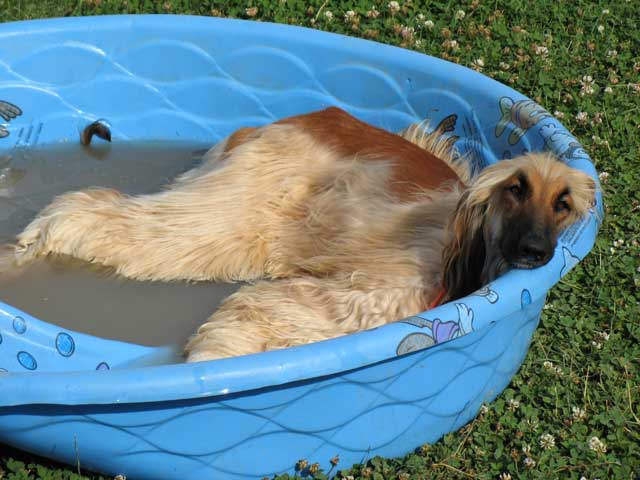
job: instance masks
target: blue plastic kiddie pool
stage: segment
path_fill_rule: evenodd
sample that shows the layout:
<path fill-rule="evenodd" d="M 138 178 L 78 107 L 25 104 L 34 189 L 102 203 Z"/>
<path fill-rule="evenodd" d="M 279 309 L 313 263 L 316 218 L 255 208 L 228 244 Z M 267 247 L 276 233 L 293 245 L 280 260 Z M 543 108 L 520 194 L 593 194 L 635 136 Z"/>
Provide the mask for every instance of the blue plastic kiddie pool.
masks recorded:
<path fill-rule="evenodd" d="M 553 261 L 535 271 L 512 271 L 471 296 L 377 329 L 296 348 L 196 364 L 161 364 L 165 350 L 103 339 L 63 329 L 2 303 L 0 311 L 0 442 L 96 471 L 148 479 L 259 478 L 293 470 L 301 458 L 329 470 L 331 458 L 339 453 L 341 469 L 376 456 L 399 456 L 462 426 L 475 416 L 482 403 L 491 401 L 504 389 L 523 361 L 548 290 L 592 249 L 602 216 L 601 196 L 589 216 L 562 233 Z M 596 171 L 579 143 L 556 119 L 530 99 L 472 70 L 406 50 L 313 30 L 262 23 L 180 16 L 114 16 L 23 22 L 0 25 L 0 157 L 17 149 L 48 149 L 62 143 L 78 144 L 79 130 L 99 117 L 110 120 L 114 142 L 186 141 L 208 147 L 240 127 L 268 123 L 280 118 L 336 105 L 373 124 L 394 131 L 426 118 L 434 125 L 447 118 L 453 125 L 459 151 L 467 154 L 476 168 L 528 151 L 549 150 L 597 180 Z"/>

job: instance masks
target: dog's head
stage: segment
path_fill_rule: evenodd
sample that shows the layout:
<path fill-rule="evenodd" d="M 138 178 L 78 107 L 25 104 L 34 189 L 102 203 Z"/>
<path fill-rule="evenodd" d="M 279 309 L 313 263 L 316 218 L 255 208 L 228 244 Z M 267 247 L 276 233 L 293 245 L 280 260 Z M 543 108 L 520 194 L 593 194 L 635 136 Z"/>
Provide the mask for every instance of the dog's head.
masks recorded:
<path fill-rule="evenodd" d="M 463 193 L 449 225 L 450 240 L 444 252 L 444 263 L 443 284 L 449 300 L 467 295 L 500 275 L 510 268 L 530 269 L 544 265 L 552 258 L 559 232 L 565 227 L 585 215 L 594 201 L 595 183 L 586 173 L 571 168 L 547 154 L 528 154 L 511 160 L 504 160 L 486 168 L 477 176 Z"/>

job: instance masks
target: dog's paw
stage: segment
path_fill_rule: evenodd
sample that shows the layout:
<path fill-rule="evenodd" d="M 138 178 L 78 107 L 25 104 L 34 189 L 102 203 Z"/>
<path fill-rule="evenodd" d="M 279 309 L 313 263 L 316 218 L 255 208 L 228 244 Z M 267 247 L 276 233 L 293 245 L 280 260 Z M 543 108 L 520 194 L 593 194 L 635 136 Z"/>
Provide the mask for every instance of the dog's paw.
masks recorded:
<path fill-rule="evenodd" d="M 44 217 L 37 217 L 17 236 L 16 243 L 13 247 L 13 253 L 14 261 L 17 266 L 21 266 L 31 261 L 36 258 L 47 254 L 46 240 L 50 222 L 50 218 Z"/>
<path fill-rule="evenodd" d="M 13 278 L 20 275 L 21 270 L 16 251 L 16 246 L 11 244 L 2 244 L 0 247 L 0 276 L 5 280 L 8 278 Z"/>
<path fill-rule="evenodd" d="M 43 209 L 33 221 L 17 236 L 16 249 L 15 253 L 17 262 L 21 265 L 39 257 L 45 256 L 52 253 L 67 253 L 68 246 L 96 225 L 90 209 L 103 197 L 107 195 L 113 195 L 112 191 L 95 189 L 91 190 L 66 193 L 55 198 L 53 202 Z"/>

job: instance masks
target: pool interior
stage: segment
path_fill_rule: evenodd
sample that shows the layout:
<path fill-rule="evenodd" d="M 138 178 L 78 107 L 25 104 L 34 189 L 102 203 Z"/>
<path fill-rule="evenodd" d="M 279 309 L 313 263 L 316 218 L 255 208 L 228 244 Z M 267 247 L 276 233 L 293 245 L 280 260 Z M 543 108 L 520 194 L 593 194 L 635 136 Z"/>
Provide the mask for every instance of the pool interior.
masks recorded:
<path fill-rule="evenodd" d="M 98 268 L 70 259 L 40 261 L 10 274 L 0 274 L 0 300 L 45 321 L 68 329 L 101 337 L 152 346 L 169 344 L 181 346 L 203 321 L 214 312 L 222 300 L 237 289 L 238 285 L 206 283 L 168 283 L 131 281 L 115 275 L 106 269 Z M 58 194 L 91 186 L 112 187 L 129 194 L 139 194 L 157 191 L 174 177 L 198 164 L 205 151 L 196 145 L 174 145 L 109 144 L 102 142 L 88 148 L 77 145 L 64 145 L 39 149 L 15 149 L 10 155 L 0 156 L 0 243 L 11 242 L 36 214 Z"/>

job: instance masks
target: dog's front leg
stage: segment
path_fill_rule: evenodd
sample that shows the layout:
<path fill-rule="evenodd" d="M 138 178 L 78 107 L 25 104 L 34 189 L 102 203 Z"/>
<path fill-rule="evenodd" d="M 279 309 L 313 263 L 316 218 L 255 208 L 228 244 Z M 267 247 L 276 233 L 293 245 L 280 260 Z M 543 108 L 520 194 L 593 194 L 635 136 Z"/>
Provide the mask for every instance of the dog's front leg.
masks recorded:
<path fill-rule="evenodd" d="M 64 194 L 58 197 L 35 218 L 17 238 L 15 249 L 15 261 L 19 264 L 50 255 L 65 255 L 115 268 L 118 273 L 130 278 L 141 280 L 214 280 L 229 281 L 255 278 L 262 275 L 266 251 L 242 224 L 245 219 L 235 211 L 234 206 L 220 201 L 214 190 L 207 195 L 183 189 L 174 189 L 156 194 L 137 197 L 128 197 L 114 190 L 97 188 Z"/>

